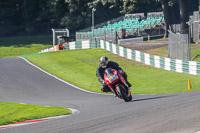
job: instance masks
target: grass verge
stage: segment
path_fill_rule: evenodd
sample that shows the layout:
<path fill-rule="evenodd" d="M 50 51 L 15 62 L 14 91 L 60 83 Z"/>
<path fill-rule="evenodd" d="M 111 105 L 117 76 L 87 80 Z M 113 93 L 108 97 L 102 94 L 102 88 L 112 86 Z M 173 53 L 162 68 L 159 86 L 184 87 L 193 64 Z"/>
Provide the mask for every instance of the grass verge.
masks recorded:
<path fill-rule="evenodd" d="M 25 37 L 14 37 L 4 38 L 0 38 L 0 58 L 9 57 L 20 56 L 30 54 L 34 54 L 46 48 L 52 47 L 51 42 L 52 39 L 48 36 L 29 36 Z"/>
<path fill-rule="evenodd" d="M 118 62 L 121 67 L 127 72 L 129 82 L 133 85 L 132 89 L 132 93 L 137 94 L 153 94 L 170 93 L 183 92 L 187 92 L 187 80 L 190 79 L 193 87 L 191 91 L 195 91 L 200 90 L 199 85 L 200 87 L 200 76 L 189 75 L 165 70 L 159 69 L 149 66 L 144 65 L 131 60 L 126 59 L 113 54 L 110 52 L 100 49 L 91 49 L 87 50 L 67 50 L 58 52 L 54 52 L 47 54 L 27 57 L 28 60 L 42 68 L 47 71 L 67 81 L 80 87 L 91 91 L 100 92 L 100 88 L 101 84 L 98 81 L 96 75 L 96 70 L 98 66 L 98 61 L 101 56 L 107 56 L 110 60 Z"/>
<path fill-rule="evenodd" d="M 65 115 L 73 113 L 68 109 L 63 107 L 47 106 L 33 105 L 23 104 L 7 102 L 0 102 L 0 125 L 5 125 L 13 123 L 21 122 L 23 121 L 37 119 L 49 117 L 61 115 Z"/>

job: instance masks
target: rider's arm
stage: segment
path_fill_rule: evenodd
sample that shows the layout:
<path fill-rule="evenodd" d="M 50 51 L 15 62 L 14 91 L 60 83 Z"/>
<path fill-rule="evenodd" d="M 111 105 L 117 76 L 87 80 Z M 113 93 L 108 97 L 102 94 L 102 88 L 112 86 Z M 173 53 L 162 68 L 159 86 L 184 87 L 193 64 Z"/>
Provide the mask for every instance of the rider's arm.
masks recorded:
<path fill-rule="evenodd" d="M 121 67 L 119 67 L 119 65 L 115 62 L 111 62 L 112 68 L 117 70 L 120 74 L 124 75 L 125 73 Z"/>
<path fill-rule="evenodd" d="M 116 71 L 118 71 L 122 70 L 123 72 L 122 68 L 120 67 L 119 66 L 116 62 L 111 62 L 113 61 L 110 62 L 111 68 L 118 70 Z"/>
<path fill-rule="evenodd" d="M 104 79 L 103 79 L 100 77 L 98 77 L 98 81 L 103 84 L 105 83 Z"/>
<path fill-rule="evenodd" d="M 99 66 L 96 71 L 96 75 L 98 78 L 99 82 L 104 83 L 104 79 L 102 77 L 101 70 L 100 72 L 101 67 Z"/>
<path fill-rule="evenodd" d="M 100 66 L 99 66 L 96 71 L 96 76 L 99 77 L 101 76 L 100 71 Z"/>

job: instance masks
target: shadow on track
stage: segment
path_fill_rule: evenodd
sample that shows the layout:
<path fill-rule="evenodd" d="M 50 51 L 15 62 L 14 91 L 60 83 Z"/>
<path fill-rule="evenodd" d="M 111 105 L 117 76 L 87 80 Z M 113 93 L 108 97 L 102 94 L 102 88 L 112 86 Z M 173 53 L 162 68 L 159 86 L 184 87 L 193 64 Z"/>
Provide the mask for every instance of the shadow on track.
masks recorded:
<path fill-rule="evenodd" d="M 136 102 L 140 101 L 151 100 L 163 98 L 172 97 L 176 95 L 172 95 L 170 96 L 161 96 L 148 98 L 139 99 L 130 101 L 131 102 Z"/>

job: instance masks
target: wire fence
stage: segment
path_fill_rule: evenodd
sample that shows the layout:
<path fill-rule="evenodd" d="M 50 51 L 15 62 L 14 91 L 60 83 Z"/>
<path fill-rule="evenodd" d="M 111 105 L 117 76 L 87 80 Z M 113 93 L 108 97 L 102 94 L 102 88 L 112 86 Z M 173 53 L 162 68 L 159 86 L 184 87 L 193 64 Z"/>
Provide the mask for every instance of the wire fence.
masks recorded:
<path fill-rule="evenodd" d="M 188 34 L 174 33 L 171 31 L 169 31 L 168 46 L 168 57 L 171 58 L 175 59 L 188 60 L 189 62 L 190 58 L 190 48 L 188 38 Z"/>

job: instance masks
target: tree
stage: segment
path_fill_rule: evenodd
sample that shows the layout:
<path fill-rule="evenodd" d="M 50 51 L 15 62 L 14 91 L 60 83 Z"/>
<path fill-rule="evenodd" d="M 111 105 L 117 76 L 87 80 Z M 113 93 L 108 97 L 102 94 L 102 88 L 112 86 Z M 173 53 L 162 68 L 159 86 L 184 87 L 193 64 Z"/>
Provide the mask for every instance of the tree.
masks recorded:
<path fill-rule="evenodd" d="M 168 37 L 169 23 L 169 4 L 168 6 L 169 0 L 161 0 L 164 17 L 165 23 L 165 33 L 164 38 Z"/>
<path fill-rule="evenodd" d="M 90 20 L 91 14 L 91 12 L 89 8 L 88 7 L 87 3 L 93 1 L 91 0 L 84 0 L 86 1 L 80 0 L 65 0 L 65 1 L 67 5 L 68 11 L 66 12 L 65 13 L 61 20 L 61 26 L 64 26 L 69 28 L 69 30 L 73 31 L 74 33 L 74 31 L 85 27 L 89 27 L 89 26 L 91 22 L 91 18 Z"/>
<path fill-rule="evenodd" d="M 181 21 L 180 19 L 181 23 L 181 32 L 184 33 L 189 33 L 188 24 L 187 23 L 189 20 L 189 15 L 188 4 L 188 0 L 179 0 L 180 10 L 180 17 Z"/>
<path fill-rule="evenodd" d="M 127 13 L 141 13 L 154 12 L 163 10 L 165 21 L 165 27 L 166 31 L 165 36 L 168 36 L 169 23 L 170 19 L 169 8 L 170 4 L 176 1 L 180 1 L 181 26 L 182 30 L 187 28 L 188 25 L 186 23 L 189 19 L 189 15 L 187 6 L 188 0 L 83 0 L 23 0 L 1 0 L 0 5 L 0 30 L 5 32 L 0 32 L 0 37 L 2 34 L 9 35 L 14 34 L 18 35 L 18 33 L 27 34 L 40 33 L 44 32 L 49 31 L 51 27 L 56 28 L 69 28 L 71 32 L 85 28 L 91 26 L 92 8 L 96 8 L 95 15 L 95 24 L 103 22 L 120 16 Z"/>

